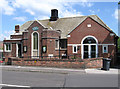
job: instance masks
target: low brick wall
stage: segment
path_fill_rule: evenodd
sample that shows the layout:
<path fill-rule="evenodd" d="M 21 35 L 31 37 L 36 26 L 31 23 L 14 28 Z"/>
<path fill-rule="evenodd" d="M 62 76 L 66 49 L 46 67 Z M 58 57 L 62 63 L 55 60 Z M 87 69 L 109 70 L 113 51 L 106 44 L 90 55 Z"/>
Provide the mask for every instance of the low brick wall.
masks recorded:
<path fill-rule="evenodd" d="M 102 58 L 100 58 L 102 57 L 98 58 L 84 59 L 80 60 L 82 59 L 70 59 L 72 60 L 68 59 L 70 60 L 66 59 L 64 59 L 58 60 L 60 59 L 56 60 L 40 60 L 34 59 L 30 60 L 22 59 L 12 59 L 12 65 L 27 66 L 37 66 L 48 67 L 52 67 L 67 68 L 102 68 Z"/>

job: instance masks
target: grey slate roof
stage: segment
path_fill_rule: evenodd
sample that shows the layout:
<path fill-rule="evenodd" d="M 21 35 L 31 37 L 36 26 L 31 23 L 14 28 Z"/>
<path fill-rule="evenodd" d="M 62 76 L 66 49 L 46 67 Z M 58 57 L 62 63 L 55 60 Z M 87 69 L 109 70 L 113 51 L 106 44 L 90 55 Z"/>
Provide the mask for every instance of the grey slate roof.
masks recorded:
<path fill-rule="evenodd" d="M 73 30 L 80 24 L 88 17 L 89 17 L 93 19 L 106 28 L 108 29 L 106 30 L 113 31 L 105 24 L 104 23 L 97 15 L 91 15 L 89 16 L 82 16 L 72 17 L 60 18 L 56 21 L 49 21 L 49 19 L 45 20 L 38 20 L 42 25 L 46 27 L 50 30 L 61 30 L 62 34 L 61 35 L 62 38 L 66 38 L 69 33 Z M 20 32 L 21 34 L 24 30 L 25 32 L 25 28 L 26 29 L 36 20 L 32 21 L 29 21 L 24 24 L 20 27 Z"/>

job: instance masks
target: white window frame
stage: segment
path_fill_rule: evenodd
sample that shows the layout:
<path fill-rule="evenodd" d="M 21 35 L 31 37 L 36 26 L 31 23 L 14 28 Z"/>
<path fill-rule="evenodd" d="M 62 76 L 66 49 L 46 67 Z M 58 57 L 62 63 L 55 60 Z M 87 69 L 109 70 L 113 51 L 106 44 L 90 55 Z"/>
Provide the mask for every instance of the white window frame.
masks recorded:
<path fill-rule="evenodd" d="M 73 46 L 73 53 L 77 53 L 77 45 L 73 45 L 72 48 Z M 76 52 L 74 52 L 74 47 L 76 47 Z"/>
<path fill-rule="evenodd" d="M 34 31 L 31 35 L 31 46 L 32 50 L 31 48 L 31 54 L 32 58 L 39 58 L 37 57 L 33 57 L 33 51 L 38 51 L 38 57 L 39 55 L 39 33 L 36 31 Z M 33 34 L 36 32 L 38 35 L 38 50 L 33 49 Z"/>
<path fill-rule="evenodd" d="M 108 53 L 108 45 L 103 45 L 102 50 L 103 48 L 103 53 Z M 104 52 L 104 47 L 106 47 L 106 52 Z"/>
<path fill-rule="evenodd" d="M 4 44 L 5 48 L 5 52 L 11 52 L 12 49 L 12 46 L 11 43 L 8 43 Z M 10 50 L 7 50 L 6 45 L 9 44 L 10 44 L 10 48 L 11 48 Z"/>

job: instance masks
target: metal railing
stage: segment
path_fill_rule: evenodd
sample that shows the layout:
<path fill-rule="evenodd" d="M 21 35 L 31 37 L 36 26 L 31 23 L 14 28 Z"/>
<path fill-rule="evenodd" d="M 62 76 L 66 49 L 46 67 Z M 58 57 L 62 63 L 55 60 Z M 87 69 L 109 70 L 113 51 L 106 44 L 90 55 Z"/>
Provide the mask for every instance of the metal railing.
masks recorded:
<path fill-rule="evenodd" d="M 16 58 L 12 58 L 10 59 L 16 60 L 20 60 L 21 59 L 25 61 L 68 61 L 72 62 L 77 61 L 82 61 L 81 56 L 80 54 L 74 54 L 74 55 L 60 56 L 59 55 L 53 56 L 26 56 L 16 57 L 18 58 L 14 57 Z"/>

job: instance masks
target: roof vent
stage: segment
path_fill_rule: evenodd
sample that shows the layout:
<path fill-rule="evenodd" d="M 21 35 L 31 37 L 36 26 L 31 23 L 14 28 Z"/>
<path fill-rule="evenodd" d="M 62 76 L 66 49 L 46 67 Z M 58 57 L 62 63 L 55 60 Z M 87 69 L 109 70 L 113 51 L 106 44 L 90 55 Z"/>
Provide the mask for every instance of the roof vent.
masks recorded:
<path fill-rule="evenodd" d="M 50 21 L 56 21 L 58 18 L 58 10 L 57 9 L 53 9 L 52 8 L 51 13 Z"/>

